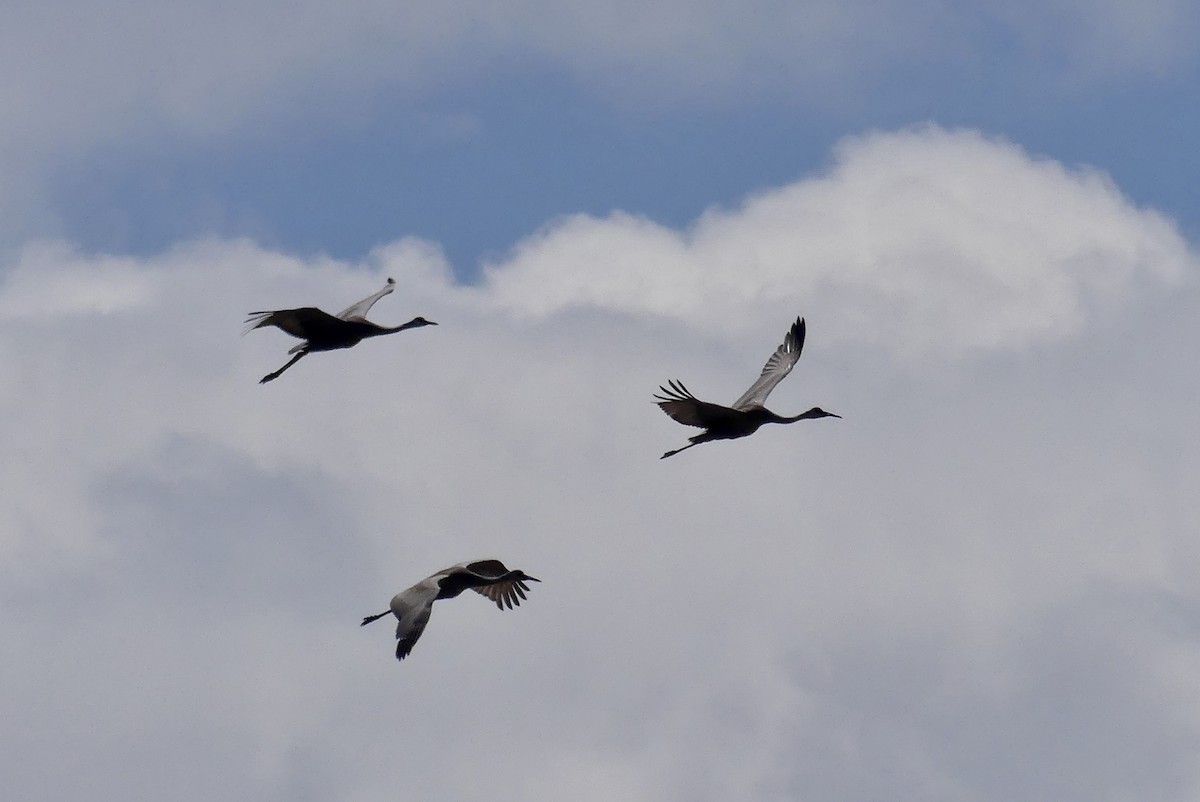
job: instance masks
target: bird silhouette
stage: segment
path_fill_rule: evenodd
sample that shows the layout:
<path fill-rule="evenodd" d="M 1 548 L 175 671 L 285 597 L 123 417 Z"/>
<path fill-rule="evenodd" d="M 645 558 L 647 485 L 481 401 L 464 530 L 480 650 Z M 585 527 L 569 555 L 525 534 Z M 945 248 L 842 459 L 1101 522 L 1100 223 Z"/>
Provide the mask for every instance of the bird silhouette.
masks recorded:
<path fill-rule="evenodd" d="M 250 324 L 244 334 L 261 327 L 274 326 L 295 337 L 306 340 L 288 351 L 294 357 L 279 369 L 263 377 L 259 383 L 266 383 L 275 379 L 308 353 L 349 348 L 366 338 L 394 333 L 412 328 L 437 324 L 422 317 L 417 317 L 406 323 L 393 327 L 383 327 L 369 321 L 364 317 L 377 301 L 394 290 L 395 280 L 389 277 L 383 289 L 356 303 L 334 316 L 314 307 L 252 312 L 246 322 Z"/>
<path fill-rule="evenodd" d="M 840 416 L 817 407 L 795 416 L 780 416 L 762 406 L 773 389 L 791 370 L 800 357 L 805 339 L 805 320 L 798 317 L 782 343 L 767 361 L 758 379 L 731 407 L 700 401 L 679 380 L 671 380 L 668 387 L 660 386 L 661 395 L 655 395 L 656 402 L 663 411 L 679 423 L 705 429 L 702 433 L 689 438 L 689 445 L 666 452 L 659 459 L 664 459 L 694 446 L 715 440 L 740 438 L 752 434 L 765 423 L 791 423 L 799 420 Z"/>
<path fill-rule="evenodd" d="M 389 614 L 395 615 L 398 621 L 396 635 L 398 641 L 395 654 L 398 660 L 403 660 L 410 652 L 422 633 L 430 617 L 433 602 L 439 599 L 454 598 L 469 588 L 493 601 L 501 609 L 511 609 L 520 604 L 529 588 L 526 582 L 541 582 L 519 570 L 510 570 L 498 559 L 461 563 L 438 572 L 394 596 L 391 600 L 389 610 L 363 619 L 360 626 L 364 626 Z"/>

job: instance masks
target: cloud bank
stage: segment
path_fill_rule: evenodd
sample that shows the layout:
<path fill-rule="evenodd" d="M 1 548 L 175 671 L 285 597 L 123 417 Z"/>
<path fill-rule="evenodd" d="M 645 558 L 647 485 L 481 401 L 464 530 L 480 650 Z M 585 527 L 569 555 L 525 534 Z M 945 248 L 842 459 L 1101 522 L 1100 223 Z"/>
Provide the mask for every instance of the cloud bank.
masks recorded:
<path fill-rule="evenodd" d="M 878 133 L 843 141 L 825 175 L 759 194 L 734 210 L 713 209 L 684 232 L 619 212 L 603 220 L 581 214 L 557 221 L 517 245 L 508 258 L 488 268 L 487 281 L 499 302 L 518 312 L 542 314 L 583 307 L 674 318 L 701 329 L 742 330 L 764 312 L 783 320 L 791 309 L 817 308 L 830 318 L 825 336 L 868 343 L 904 353 L 929 352 L 957 354 L 974 349 L 1017 347 L 1076 333 L 1092 311 L 1110 307 L 1137 288 L 1178 282 L 1195 258 L 1170 221 L 1155 211 L 1135 208 L 1102 173 L 1030 157 L 1017 146 L 969 132 L 927 127 L 894 133 Z"/>
<path fill-rule="evenodd" d="M 1040 160 L 977 134 L 926 129 L 847 140 L 826 171 L 671 231 L 631 215 L 551 221 L 472 286 L 458 285 L 433 244 L 403 238 L 360 264 L 292 258 L 246 241 L 190 242 L 149 260 L 79 253 L 57 242 L 31 245 L 5 269 L 0 287 L 0 418 L 6 450 L 0 523 L 1 768 L 11 795 L 25 799 L 597 799 L 1183 800 L 1196 797 L 1200 604 L 1195 400 L 1200 385 L 1185 365 L 1196 337 L 1195 252 L 1160 214 L 1132 207 L 1102 175 Z M 675 375 L 715 402 L 740 395 L 797 313 L 810 320 L 805 357 L 770 400 L 782 412 L 819 404 L 846 417 L 776 429 L 657 460 L 689 433 L 650 405 L 653 388 Z M 387 624 L 356 626 L 400 588 L 460 559 L 495 556 L 544 579 L 521 609 L 502 614 L 476 597 L 440 603 L 411 658 L 397 665 Z M 270 386 L 255 381 L 283 362 L 290 340 L 276 331 L 237 337 L 245 311 L 315 303 L 335 310 L 371 292 L 390 274 L 399 286 L 372 314 L 383 323 L 422 314 L 442 324 L 306 359 Z"/>

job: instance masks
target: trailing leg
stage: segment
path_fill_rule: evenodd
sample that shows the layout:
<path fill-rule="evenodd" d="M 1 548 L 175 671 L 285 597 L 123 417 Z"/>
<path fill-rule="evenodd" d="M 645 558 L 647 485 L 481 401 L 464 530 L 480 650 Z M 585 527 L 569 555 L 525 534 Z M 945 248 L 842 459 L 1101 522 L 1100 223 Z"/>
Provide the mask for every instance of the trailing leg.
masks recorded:
<path fill-rule="evenodd" d="M 260 384 L 270 382 L 278 377 L 300 359 L 310 352 L 307 350 L 300 350 L 295 356 L 279 369 L 265 376 L 260 380 Z"/>

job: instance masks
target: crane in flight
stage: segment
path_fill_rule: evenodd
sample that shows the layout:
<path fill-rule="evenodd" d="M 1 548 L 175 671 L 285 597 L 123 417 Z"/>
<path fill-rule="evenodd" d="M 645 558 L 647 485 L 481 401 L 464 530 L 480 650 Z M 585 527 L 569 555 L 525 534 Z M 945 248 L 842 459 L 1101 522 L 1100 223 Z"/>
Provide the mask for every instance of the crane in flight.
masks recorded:
<path fill-rule="evenodd" d="M 274 326 L 304 342 L 291 348 L 287 353 L 295 355 L 284 366 L 260 379 L 260 383 L 266 383 L 275 379 L 308 353 L 349 348 L 366 338 L 395 333 L 412 328 L 437 324 L 419 316 L 404 324 L 393 327 L 380 326 L 367 320 L 365 316 L 377 301 L 394 290 L 395 280 L 389 277 L 383 289 L 356 303 L 334 316 L 314 307 L 252 312 L 246 322 L 250 324 L 244 334 L 261 327 Z"/>
<path fill-rule="evenodd" d="M 730 407 L 699 400 L 679 380 L 671 380 L 666 387 L 660 386 L 661 395 L 654 396 L 659 407 L 668 415 L 679 423 L 704 429 L 703 433 L 690 437 L 688 445 L 664 453 L 660 459 L 664 459 L 694 446 L 715 440 L 741 438 L 752 434 L 766 423 L 792 423 L 800 420 L 840 416 L 817 407 L 795 416 L 781 416 L 767 409 L 763 405 L 767 397 L 781 380 L 788 375 L 800 357 L 805 339 L 805 320 L 798 317 L 782 343 L 767 361 L 759 377 L 749 389 Z"/>
<path fill-rule="evenodd" d="M 458 596 L 469 588 L 493 601 L 501 610 L 518 606 L 529 590 L 527 582 L 541 582 L 519 570 L 510 570 L 499 560 L 489 559 L 472 562 L 464 562 L 438 572 L 394 596 L 387 611 L 364 618 L 359 626 L 364 626 L 389 614 L 394 614 L 398 621 L 396 633 L 396 658 L 401 661 L 409 654 L 422 633 L 430 617 L 434 601 Z"/>

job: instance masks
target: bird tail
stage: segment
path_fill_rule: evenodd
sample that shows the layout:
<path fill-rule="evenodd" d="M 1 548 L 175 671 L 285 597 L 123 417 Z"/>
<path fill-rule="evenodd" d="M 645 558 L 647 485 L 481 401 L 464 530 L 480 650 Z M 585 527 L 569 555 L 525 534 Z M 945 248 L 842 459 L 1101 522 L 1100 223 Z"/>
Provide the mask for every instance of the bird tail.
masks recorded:
<path fill-rule="evenodd" d="M 392 610 L 389 610 L 379 614 L 366 617 L 362 620 L 360 626 L 364 626 L 370 623 L 386 616 L 390 614 Z"/>
<path fill-rule="evenodd" d="M 246 322 L 246 328 L 242 331 L 243 335 L 247 334 L 255 329 L 266 325 L 270 325 L 266 320 L 274 313 L 271 311 L 259 311 L 251 313 Z"/>

